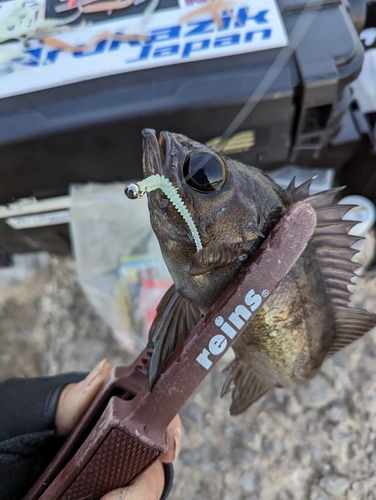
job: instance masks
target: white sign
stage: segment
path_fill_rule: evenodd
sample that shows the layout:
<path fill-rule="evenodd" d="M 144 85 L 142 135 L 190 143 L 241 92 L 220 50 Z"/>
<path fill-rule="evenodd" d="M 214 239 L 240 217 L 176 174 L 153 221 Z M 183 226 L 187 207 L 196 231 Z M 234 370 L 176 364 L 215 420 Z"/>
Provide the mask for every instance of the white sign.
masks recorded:
<path fill-rule="evenodd" d="M 42 21 L 33 21 L 18 31 L 30 46 L 25 47 L 22 41 L 16 42 L 10 39 L 0 45 L 0 98 L 25 93 L 119 73 L 127 72 L 270 49 L 287 45 L 288 38 L 275 0 L 230 2 L 228 9 L 223 9 L 224 2 L 218 0 L 209 4 L 192 0 L 180 0 L 175 7 L 157 10 L 147 19 L 141 15 L 126 15 L 126 8 L 123 17 L 119 17 L 119 10 L 110 11 L 110 4 L 117 3 L 108 1 L 109 16 L 105 11 L 101 21 L 96 22 L 92 14 L 75 9 L 66 4 L 73 22 L 78 24 L 59 26 L 47 29 Z M 0 40 L 7 36 L 1 29 L 8 17 L 14 15 L 11 6 L 15 4 L 31 9 L 38 1 L 17 0 L 13 2 L 5 2 L 0 10 Z M 143 40 L 129 41 L 129 34 L 143 31 L 145 36 Z M 75 0 L 84 5 L 85 10 L 90 7 L 90 0 Z M 216 14 L 212 8 L 212 4 L 218 4 Z M 117 13 L 117 17 L 112 20 L 110 12 Z M 86 25 L 79 24 L 80 20 L 86 21 Z M 44 43 L 40 42 L 42 32 Z M 92 8 L 99 4 L 91 3 Z M 65 18 L 59 17 L 61 23 Z"/>
<path fill-rule="evenodd" d="M 4 220 L 11 228 L 16 229 L 24 229 L 56 225 L 69 223 L 71 219 L 69 210 L 63 210 L 59 211 L 41 214 L 31 215 L 27 215 L 19 217 L 13 217 Z"/>

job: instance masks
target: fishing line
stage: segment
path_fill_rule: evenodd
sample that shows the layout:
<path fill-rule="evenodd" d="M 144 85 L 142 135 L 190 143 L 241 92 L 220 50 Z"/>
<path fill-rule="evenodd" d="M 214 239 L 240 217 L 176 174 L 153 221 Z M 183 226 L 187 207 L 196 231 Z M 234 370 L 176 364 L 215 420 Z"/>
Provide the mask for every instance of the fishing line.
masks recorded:
<path fill-rule="evenodd" d="M 256 88 L 242 108 L 227 128 L 221 137 L 219 142 L 215 149 L 219 152 L 221 147 L 234 134 L 251 113 L 264 96 L 283 69 L 290 58 L 293 54 L 316 17 L 319 10 L 325 1 L 322 0 L 314 5 L 307 2 L 296 23 L 290 35 L 290 40 L 288 45 L 282 48 L 274 60 L 271 66 Z M 311 18 L 306 20 L 302 17 L 311 9 Z"/>

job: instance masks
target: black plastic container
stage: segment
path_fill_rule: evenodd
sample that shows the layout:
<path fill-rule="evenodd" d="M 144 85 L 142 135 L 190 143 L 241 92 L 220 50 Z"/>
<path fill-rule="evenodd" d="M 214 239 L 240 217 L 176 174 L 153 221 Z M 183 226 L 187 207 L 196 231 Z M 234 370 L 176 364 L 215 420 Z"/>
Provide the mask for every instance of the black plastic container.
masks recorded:
<path fill-rule="evenodd" d="M 0 204 L 24 197 L 46 198 L 66 194 L 69 184 L 76 182 L 127 180 L 141 177 L 141 130 L 146 127 L 181 132 L 203 143 L 221 136 L 275 64 L 276 58 L 282 49 L 287 56 L 284 66 L 253 109 L 236 132 L 248 131 L 251 139 L 241 151 L 233 152 L 234 157 L 265 170 L 277 168 L 286 164 L 340 168 L 352 155 L 359 136 L 349 109 L 350 96 L 349 85 L 360 73 L 363 57 L 363 49 L 345 3 L 330 0 L 320 1 L 278 0 L 278 5 L 290 43 L 290 49 L 272 48 L 242 54 L 158 67 L 113 75 L 0 99 Z M 59 253 L 69 250 L 69 239 L 64 225 L 20 230 L 13 230 L 0 221 L 1 246 L 8 251 L 26 251 L 40 248 Z M 158 7 L 165 10 L 171 3 L 162 4 Z"/>

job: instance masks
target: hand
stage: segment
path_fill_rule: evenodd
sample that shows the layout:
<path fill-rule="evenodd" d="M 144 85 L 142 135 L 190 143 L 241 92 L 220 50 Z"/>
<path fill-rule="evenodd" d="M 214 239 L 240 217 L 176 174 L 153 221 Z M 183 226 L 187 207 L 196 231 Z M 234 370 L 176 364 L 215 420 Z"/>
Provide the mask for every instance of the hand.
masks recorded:
<path fill-rule="evenodd" d="M 167 451 L 150 467 L 133 482 L 130 486 L 118 489 L 106 494 L 101 500 L 159 500 L 162 494 L 165 480 L 162 462 L 168 463 L 173 461 L 178 456 L 181 446 L 182 426 L 180 417 L 177 415 L 170 424 L 167 429 Z M 111 370 L 111 366 L 106 359 L 100 362 L 89 374 L 85 379 L 76 384 L 69 384 L 63 389 L 58 402 L 55 420 L 58 436 L 67 436 L 74 428 L 87 408 Z"/>
<path fill-rule="evenodd" d="M 160 500 L 164 488 L 165 480 L 162 462 L 168 463 L 173 461 L 178 456 L 181 445 L 182 424 L 179 416 L 177 415 L 170 424 L 167 429 L 167 441 L 168 449 L 157 461 L 142 474 L 129 486 L 124 488 L 120 488 L 109 493 L 102 497 L 101 500 Z"/>

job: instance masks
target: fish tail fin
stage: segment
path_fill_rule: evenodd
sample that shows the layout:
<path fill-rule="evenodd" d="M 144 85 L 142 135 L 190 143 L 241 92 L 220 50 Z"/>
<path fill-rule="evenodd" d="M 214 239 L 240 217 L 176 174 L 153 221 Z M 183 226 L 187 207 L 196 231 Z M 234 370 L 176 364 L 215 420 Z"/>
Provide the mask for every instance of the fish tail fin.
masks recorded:
<path fill-rule="evenodd" d="M 316 213 L 317 221 L 315 230 L 310 242 L 310 246 L 314 253 L 334 315 L 335 323 L 335 333 L 333 343 L 328 353 L 330 355 L 345 347 L 376 326 L 376 314 L 372 314 L 364 310 L 349 307 L 349 300 L 351 293 L 348 289 L 348 285 L 353 285 L 352 279 L 356 274 L 356 270 L 360 266 L 351 260 L 358 251 L 352 246 L 363 238 L 347 234 L 358 221 L 343 220 L 343 216 L 355 205 L 336 204 L 332 202 L 336 196 L 343 188 L 334 188 L 309 195 L 307 191 L 310 181 L 295 188 L 294 178 L 286 190 L 292 203 L 303 200 L 310 204 Z"/>
<path fill-rule="evenodd" d="M 262 381 L 253 369 L 243 361 L 235 358 L 224 370 L 230 370 L 221 392 L 221 398 L 228 392 L 232 390 L 232 403 L 230 407 L 230 413 L 232 416 L 237 415 L 243 412 L 254 402 L 266 393 L 272 386 Z"/>

